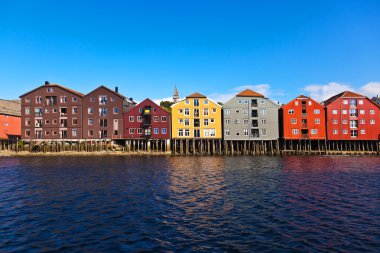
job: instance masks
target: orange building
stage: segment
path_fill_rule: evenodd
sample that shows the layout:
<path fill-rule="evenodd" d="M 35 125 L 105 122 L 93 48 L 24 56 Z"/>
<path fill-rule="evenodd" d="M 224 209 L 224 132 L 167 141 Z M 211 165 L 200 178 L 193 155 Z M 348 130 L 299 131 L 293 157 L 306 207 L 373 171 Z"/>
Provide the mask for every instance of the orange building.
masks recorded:
<path fill-rule="evenodd" d="M 301 95 L 294 99 L 290 102 L 282 106 L 280 110 L 280 123 L 281 131 L 283 139 L 288 140 L 298 140 L 302 139 L 317 140 L 326 138 L 325 115 L 324 108 L 321 104 L 307 96 Z"/>
<path fill-rule="evenodd" d="M 16 140 L 21 137 L 21 108 L 20 101 L 16 100 L 0 100 L 0 142 L 3 141 Z"/>

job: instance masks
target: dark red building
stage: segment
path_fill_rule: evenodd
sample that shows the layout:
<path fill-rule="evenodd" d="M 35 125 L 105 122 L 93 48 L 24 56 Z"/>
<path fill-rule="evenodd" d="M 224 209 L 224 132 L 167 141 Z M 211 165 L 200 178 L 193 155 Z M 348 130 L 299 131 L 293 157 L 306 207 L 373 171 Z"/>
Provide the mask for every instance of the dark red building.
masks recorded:
<path fill-rule="evenodd" d="M 116 86 L 115 91 L 104 86 L 100 86 L 83 97 L 83 139 L 122 139 L 124 135 L 124 113 L 128 111 L 135 106 L 135 102 L 131 99 L 128 99 L 124 96 L 118 93 L 118 89 Z"/>
<path fill-rule="evenodd" d="M 328 140 L 379 140 L 380 130 L 380 106 L 367 97 L 350 91 L 345 91 L 330 98 L 323 103 L 326 109 L 327 127 L 327 136 Z"/>
<path fill-rule="evenodd" d="M 149 99 L 145 99 L 145 100 L 137 105 L 129 111 L 125 113 L 124 117 L 125 127 L 125 131 L 124 138 L 127 139 L 170 139 L 170 126 L 171 122 L 169 113 Z"/>
<path fill-rule="evenodd" d="M 50 84 L 49 82 L 45 82 L 45 84 L 35 89 L 20 96 L 21 100 L 21 135 L 22 139 L 35 139 L 39 140 L 44 139 L 82 139 L 82 100 L 84 96 L 83 94 L 57 84 Z"/>
<path fill-rule="evenodd" d="M 303 139 L 318 140 L 326 138 L 325 117 L 324 106 L 309 97 L 301 95 L 291 101 L 280 108 L 280 125 L 281 133 L 282 137 L 286 140 L 296 140 Z"/>

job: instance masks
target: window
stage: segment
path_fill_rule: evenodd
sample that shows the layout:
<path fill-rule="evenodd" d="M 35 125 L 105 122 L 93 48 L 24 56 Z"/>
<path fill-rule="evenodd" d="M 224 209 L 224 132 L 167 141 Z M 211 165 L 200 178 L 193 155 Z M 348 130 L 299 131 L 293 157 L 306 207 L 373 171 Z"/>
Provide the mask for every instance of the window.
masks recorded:
<path fill-rule="evenodd" d="M 333 119 L 333 124 L 338 124 L 338 119 Z"/>
<path fill-rule="evenodd" d="M 236 110 L 236 112 L 235 110 L 236 114 L 240 113 L 240 110 Z"/>
<path fill-rule="evenodd" d="M 183 112 L 182 108 L 181 110 L 180 108 L 178 111 L 179 114 L 182 114 Z"/>
<path fill-rule="evenodd" d="M 93 97 L 91 97 L 90 100 L 90 102 L 95 102 L 95 98 Z"/>
<path fill-rule="evenodd" d="M 344 120 L 342 120 L 343 125 L 344 124 L 348 124 L 348 122 L 345 118 Z"/>
<path fill-rule="evenodd" d="M 375 120 L 374 119 L 370 119 L 370 124 L 375 124 Z"/>
<path fill-rule="evenodd" d="M 4 126 L 8 126 L 8 122 L 4 122 Z"/>
<path fill-rule="evenodd" d="M 365 110 L 361 110 L 359 111 L 361 115 L 364 115 L 365 114 Z"/>
<path fill-rule="evenodd" d="M 357 105 L 357 101 L 355 99 L 351 99 L 350 102 L 350 106 L 356 106 Z"/>
<path fill-rule="evenodd" d="M 352 138 L 356 138 L 358 135 L 358 131 L 356 130 L 351 130 L 350 133 L 351 131 L 351 136 Z"/>
<path fill-rule="evenodd" d="M 359 100 L 358 103 L 361 105 L 363 105 L 363 100 Z"/>
<path fill-rule="evenodd" d="M 265 104 L 265 101 L 264 100 L 260 100 L 260 104 Z"/>
<path fill-rule="evenodd" d="M 182 124 L 183 123 L 183 119 L 181 117 L 179 120 L 179 124 Z"/>
<path fill-rule="evenodd" d="M 243 124 L 248 125 L 249 124 L 249 120 L 248 119 L 244 119 L 243 122 Z"/>
<path fill-rule="evenodd" d="M 118 107 L 114 107 L 113 109 L 113 113 L 116 114 L 120 113 L 119 112 L 119 108 Z"/>
<path fill-rule="evenodd" d="M 262 115 L 266 115 L 266 109 L 262 109 L 260 110 Z"/>
<path fill-rule="evenodd" d="M 347 129 L 343 129 L 343 134 L 348 134 L 348 130 Z"/>
<path fill-rule="evenodd" d="M 242 100 L 239 99 L 238 102 L 238 104 L 242 104 Z"/>
<path fill-rule="evenodd" d="M 291 122 L 292 124 L 296 124 L 297 123 L 297 119 L 293 118 L 292 117 Z"/>
<path fill-rule="evenodd" d="M 189 129 L 185 129 L 185 133 L 184 131 L 185 135 L 186 136 L 188 136 L 186 137 L 190 136 L 190 130 Z"/>
<path fill-rule="evenodd" d="M 365 134 L 365 132 L 366 134 L 365 129 L 364 129 L 360 130 L 360 132 L 361 134 Z"/>
<path fill-rule="evenodd" d="M 99 105 L 106 105 L 108 101 L 107 96 L 102 95 L 100 96 L 99 97 Z"/>
<path fill-rule="evenodd" d="M 93 119 L 88 119 L 88 125 L 93 125 Z"/>
<path fill-rule="evenodd" d="M 73 107 L 72 109 L 72 113 L 75 114 L 77 114 L 78 110 L 78 108 L 77 107 Z"/>
<path fill-rule="evenodd" d="M 54 119 L 53 122 L 53 124 L 57 124 L 57 120 Z"/>
<path fill-rule="evenodd" d="M 34 97 L 36 98 L 36 104 L 41 104 L 42 102 L 42 98 L 43 97 L 39 96 Z"/>
<path fill-rule="evenodd" d="M 183 137 L 184 135 L 183 129 L 178 129 L 178 135 L 179 137 Z"/>
<path fill-rule="evenodd" d="M 343 100 L 343 104 L 347 105 L 348 104 L 348 100 Z"/>
<path fill-rule="evenodd" d="M 225 135 L 228 136 L 230 136 L 230 130 L 228 129 L 225 130 Z"/>
<path fill-rule="evenodd" d="M 312 101 L 310 101 L 308 103 L 310 107 L 312 105 Z"/>
<path fill-rule="evenodd" d="M 267 121 L 266 119 L 262 119 L 261 122 L 262 125 L 266 125 Z"/>
<path fill-rule="evenodd" d="M 320 114 L 320 110 L 319 109 L 315 109 L 314 112 L 314 114 Z"/>
<path fill-rule="evenodd" d="M 267 129 L 261 129 L 262 135 L 262 136 L 266 136 L 267 134 Z"/>
<path fill-rule="evenodd" d="M 216 113 L 216 108 L 212 108 L 212 113 Z"/>
<path fill-rule="evenodd" d="M 332 114 L 337 115 L 338 114 L 338 110 L 332 110 Z"/>
<path fill-rule="evenodd" d="M 134 116 L 129 116 L 129 122 L 134 122 Z"/>
<path fill-rule="evenodd" d="M 63 103 L 67 103 L 68 101 L 68 100 L 67 96 L 60 96 L 60 102 Z"/>
<path fill-rule="evenodd" d="M 244 100 L 244 104 L 248 104 L 248 100 Z"/>
<path fill-rule="evenodd" d="M 209 120 L 208 119 L 204 119 L 204 126 L 208 126 L 209 124 Z"/>
<path fill-rule="evenodd" d="M 342 110 L 342 114 L 346 115 L 347 114 L 347 110 Z"/>
<path fill-rule="evenodd" d="M 77 102 L 77 97 L 72 97 L 72 102 Z"/>
<path fill-rule="evenodd" d="M 210 123 L 215 123 L 215 119 L 213 118 L 211 118 L 210 121 Z"/>
<path fill-rule="evenodd" d="M 161 116 L 161 120 L 162 122 L 166 122 L 167 121 L 167 117 L 165 116 Z"/>
<path fill-rule="evenodd" d="M 25 119 L 25 124 L 26 126 L 30 126 L 30 121 L 31 123 L 30 119 Z"/>
<path fill-rule="evenodd" d="M 299 134 L 299 130 L 297 129 L 292 129 L 292 134 L 294 135 L 298 135 Z"/>
<path fill-rule="evenodd" d="M 370 114 L 372 115 L 375 114 L 375 110 L 370 110 Z"/>
<path fill-rule="evenodd" d="M 311 129 L 311 134 L 314 135 L 318 134 L 318 130 L 316 129 Z"/>
<path fill-rule="evenodd" d="M 184 125 L 186 126 L 190 126 L 190 120 L 188 119 L 184 119 Z"/>
<path fill-rule="evenodd" d="M 28 107 L 25 108 L 25 113 L 26 115 L 30 115 L 30 108 Z"/>
<path fill-rule="evenodd" d="M 159 121 L 159 117 L 158 116 L 154 116 L 153 120 L 155 121 L 153 122 L 158 122 Z"/>
<path fill-rule="evenodd" d="M 248 129 L 244 129 L 244 136 L 248 136 L 249 134 L 249 130 Z"/>
<path fill-rule="evenodd" d="M 365 120 L 363 119 L 361 119 L 360 122 L 360 124 L 365 124 Z"/>
<path fill-rule="evenodd" d="M 209 115 L 209 111 L 208 108 L 204 108 L 203 110 L 203 114 L 204 116 L 208 116 Z"/>
<path fill-rule="evenodd" d="M 295 101 L 295 105 L 298 106 L 298 101 Z"/>
<path fill-rule="evenodd" d="M 185 116 L 189 116 L 190 115 L 190 111 L 189 108 L 185 108 L 184 110 L 184 114 Z"/>
<path fill-rule="evenodd" d="M 336 129 L 334 129 L 333 132 L 333 134 L 338 134 L 338 130 Z"/>
<path fill-rule="evenodd" d="M 207 103 L 210 101 L 206 100 L 208 99 L 204 100 L 204 104 L 206 105 L 210 103 Z"/>
<path fill-rule="evenodd" d="M 248 115 L 248 109 L 244 109 L 243 112 L 244 115 Z"/>
<path fill-rule="evenodd" d="M 188 105 L 190 104 L 190 101 L 189 100 L 185 100 L 185 104 Z"/>
<path fill-rule="evenodd" d="M 230 124 L 230 119 L 225 119 L 225 124 L 228 125 Z"/>
<path fill-rule="evenodd" d="M 137 134 L 142 134 L 142 128 L 137 128 Z"/>
<path fill-rule="evenodd" d="M 30 98 L 25 98 L 25 102 L 28 103 L 30 102 Z"/>
<path fill-rule="evenodd" d="M 30 130 L 25 130 L 25 136 L 30 137 Z"/>
<path fill-rule="evenodd" d="M 107 116 L 108 111 L 107 108 L 99 108 L 99 115 L 102 116 Z"/>
<path fill-rule="evenodd" d="M 111 102 L 114 102 L 116 100 L 114 99 L 116 98 L 112 97 L 110 98 Z"/>
<path fill-rule="evenodd" d="M 143 108 L 139 108 L 139 113 L 142 113 L 143 112 Z"/>
<path fill-rule="evenodd" d="M 92 107 L 88 107 L 88 114 L 93 114 L 93 108 Z"/>
<path fill-rule="evenodd" d="M 55 90 L 56 89 L 51 87 L 47 89 L 47 92 L 50 93 L 54 92 Z"/>
<path fill-rule="evenodd" d="M 51 133 L 49 131 L 45 131 L 45 135 L 49 135 Z"/>
<path fill-rule="evenodd" d="M 236 124 L 240 124 L 240 120 L 238 119 L 236 119 L 234 123 Z"/>
<path fill-rule="evenodd" d="M 77 118 L 73 118 L 72 120 L 72 124 L 75 125 L 79 124 L 78 123 L 78 119 Z"/>
<path fill-rule="evenodd" d="M 141 116 L 137 116 L 137 122 L 142 122 L 143 121 L 143 117 Z"/>
<path fill-rule="evenodd" d="M 77 137 L 78 135 L 78 130 L 77 129 L 73 129 L 72 131 L 72 135 L 73 137 Z"/>
<path fill-rule="evenodd" d="M 225 115 L 229 115 L 230 113 L 230 109 L 224 109 L 224 113 Z"/>
<path fill-rule="evenodd" d="M 358 115 L 358 113 L 356 109 L 350 109 L 350 117 L 357 117 Z"/>
<path fill-rule="evenodd" d="M 158 128 L 154 128 L 154 134 L 159 134 L 159 129 Z"/>
<path fill-rule="evenodd" d="M 194 117 L 199 117 L 199 109 L 197 108 L 198 109 L 194 109 Z"/>
<path fill-rule="evenodd" d="M 288 112 L 288 114 L 294 114 L 294 110 L 293 109 L 289 109 Z"/>
<path fill-rule="evenodd" d="M 320 119 L 319 118 L 315 118 L 315 124 L 320 124 Z"/>
<path fill-rule="evenodd" d="M 135 132 L 135 128 L 129 128 L 129 134 L 134 134 Z"/>
<path fill-rule="evenodd" d="M 162 134 L 167 134 L 167 129 L 166 128 L 162 128 L 161 131 Z"/>
<path fill-rule="evenodd" d="M 194 106 L 199 106 L 199 99 L 194 99 Z"/>

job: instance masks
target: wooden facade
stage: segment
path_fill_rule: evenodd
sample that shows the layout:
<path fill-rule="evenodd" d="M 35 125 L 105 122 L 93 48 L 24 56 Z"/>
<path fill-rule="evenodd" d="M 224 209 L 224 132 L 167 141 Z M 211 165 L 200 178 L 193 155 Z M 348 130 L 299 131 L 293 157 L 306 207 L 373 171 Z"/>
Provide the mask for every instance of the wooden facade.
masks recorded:
<path fill-rule="evenodd" d="M 21 138 L 21 106 L 19 100 L 4 100 L 0 99 L 0 142 L 16 140 Z"/>

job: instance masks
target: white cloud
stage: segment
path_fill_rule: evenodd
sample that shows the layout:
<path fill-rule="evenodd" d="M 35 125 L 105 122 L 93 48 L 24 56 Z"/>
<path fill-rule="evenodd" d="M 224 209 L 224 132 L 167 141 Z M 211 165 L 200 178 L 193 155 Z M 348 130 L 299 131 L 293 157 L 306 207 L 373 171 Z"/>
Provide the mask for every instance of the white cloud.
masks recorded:
<path fill-rule="evenodd" d="M 375 96 L 380 95 L 380 82 L 371 82 L 359 88 L 359 93 L 360 93 L 367 96 L 371 98 Z"/>
<path fill-rule="evenodd" d="M 209 98 L 217 102 L 221 102 L 224 103 L 226 102 L 233 97 L 238 93 L 246 89 L 250 89 L 254 91 L 262 94 L 267 97 L 271 94 L 270 88 L 270 84 L 260 84 L 256 85 L 245 85 L 236 87 L 230 90 L 225 93 L 213 93 L 208 95 Z"/>
<path fill-rule="evenodd" d="M 347 90 L 359 93 L 365 95 L 369 97 L 375 96 L 380 93 L 380 82 L 371 82 L 366 84 L 362 86 L 357 89 L 353 88 L 351 85 L 334 82 L 331 82 L 326 84 L 314 84 L 306 86 L 303 90 L 307 92 L 307 95 L 320 102 L 325 100 L 337 94 Z"/>

